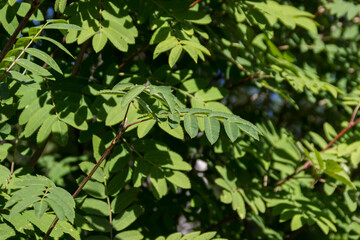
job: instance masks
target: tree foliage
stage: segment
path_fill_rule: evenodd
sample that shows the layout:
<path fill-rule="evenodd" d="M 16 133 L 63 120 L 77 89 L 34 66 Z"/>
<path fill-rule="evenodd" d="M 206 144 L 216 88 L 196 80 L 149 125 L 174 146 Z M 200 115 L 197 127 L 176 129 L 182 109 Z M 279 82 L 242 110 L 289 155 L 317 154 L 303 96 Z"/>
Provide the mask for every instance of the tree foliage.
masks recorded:
<path fill-rule="evenodd" d="M 0 8 L 0 108 L 0 239 L 155 239 L 159 240 L 256 239 L 291 239 L 308 237 L 312 239 L 360 239 L 359 195 L 360 133 L 357 114 L 360 104 L 359 77 L 359 21 L 360 5 L 353 1 L 301 1 L 137 0 L 27 1 L 1 0 Z"/>

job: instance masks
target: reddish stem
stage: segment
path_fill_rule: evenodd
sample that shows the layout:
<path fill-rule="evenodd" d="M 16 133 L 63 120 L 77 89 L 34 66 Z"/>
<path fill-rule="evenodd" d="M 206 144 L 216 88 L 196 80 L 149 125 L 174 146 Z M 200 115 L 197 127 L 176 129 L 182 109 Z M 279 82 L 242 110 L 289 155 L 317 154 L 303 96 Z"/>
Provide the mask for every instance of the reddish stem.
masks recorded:
<path fill-rule="evenodd" d="M 203 0 L 197 0 L 195 1 L 188 6 L 188 10 L 189 9 L 193 7 L 197 4 Z"/>
<path fill-rule="evenodd" d="M 359 122 L 360 122 L 360 118 L 358 118 L 355 122 L 354 120 L 357 113 L 359 109 L 360 105 L 360 103 L 359 103 L 354 110 L 350 121 L 347 126 L 332 139 L 326 147 L 321 150 L 321 152 L 323 152 L 330 148 L 340 137 Z M 279 186 L 286 182 L 301 172 L 313 165 L 309 159 L 302 167 L 298 169 L 293 173 L 285 178 L 278 181 L 275 185 L 275 186 Z"/>
<path fill-rule="evenodd" d="M 131 61 L 142 52 L 146 50 L 149 46 L 149 44 L 147 44 L 138 51 L 129 57 L 126 61 L 119 65 L 118 70 L 122 69 L 125 65 Z"/>
<path fill-rule="evenodd" d="M 85 185 L 90 179 L 95 172 L 109 154 L 112 149 L 115 145 L 120 137 L 121 137 L 123 133 L 125 133 L 128 128 L 134 125 L 144 121 L 149 120 L 150 119 L 146 119 L 144 120 L 138 121 L 125 126 L 123 125 L 120 126 L 120 130 L 104 153 L 101 157 L 100 159 L 77 189 L 72 196 L 74 198 L 78 195 Z M 58 217 L 56 217 L 53 221 L 43 239 L 43 240 L 47 240 L 58 221 Z M 129 107 L 128 107 L 123 121 L 122 124 L 126 124 L 127 115 Z"/>

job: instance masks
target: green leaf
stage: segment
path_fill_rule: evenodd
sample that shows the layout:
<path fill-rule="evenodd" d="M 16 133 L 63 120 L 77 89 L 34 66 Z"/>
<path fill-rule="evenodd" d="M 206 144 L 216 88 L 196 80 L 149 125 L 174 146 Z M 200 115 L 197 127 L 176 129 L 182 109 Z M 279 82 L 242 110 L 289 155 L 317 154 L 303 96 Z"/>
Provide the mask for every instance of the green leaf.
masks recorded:
<path fill-rule="evenodd" d="M 92 44 L 93 48 L 96 53 L 100 52 L 105 46 L 107 42 L 108 39 L 104 33 L 99 30 L 100 31 L 96 33 L 92 39 Z"/>
<path fill-rule="evenodd" d="M 337 135 L 337 132 L 335 130 L 329 123 L 325 122 L 323 126 L 325 135 L 327 140 L 330 141 Z"/>
<path fill-rule="evenodd" d="M 180 154 L 177 153 L 169 150 L 165 151 L 154 150 L 150 150 L 145 153 L 144 157 L 149 161 L 162 168 L 166 168 L 175 170 L 179 170 L 188 171 L 192 169 L 191 165 L 184 161 Z"/>
<path fill-rule="evenodd" d="M 169 126 L 173 129 L 177 128 L 178 126 L 179 128 L 180 122 L 180 118 L 179 114 L 175 113 L 174 114 L 170 113 L 169 115 L 168 113 L 168 120 Z"/>
<path fill-rule="evenodd" d="M 83 190 L 91 196 L 92 196 L 99 199 L 106 199 L 105 188 L 103 184 L 96 181 L 90 180 L 89 180 L 84 187 Z M 80 178 L 82 179 L 77 179 L 79 186 L 84 179 Z"/>
<path fill-rule="evenodd" d="M 45 106 L 37 110 L 27 123 L 25 127 L 24 133 L 25 137 L 29 137 L 30 136 L 43 124 L 44 120 L 48 118 L 50 116 L 50 112 L 53 108 L 53 106 L 51 105 L 45 105 Z"/>
<path fill-rule="evenodd" d="M 22 84 L 26 85 L 30 85 L 35 83 L 35 81 L 31 78 L 26 75 L 20 73 L 15 71 L 9 71 L 8 74 L 12 78 Z"/>
<path fill-rule="evenodd" d="M 86 223 L 90 225 L 90 227 L 94 229 L 95 231 L 100 232 L 110 232 L 111 230 L 111 226 L 109 222 L 107 217 L 103 217 L 92 215 L 85 215 Z"/>
<path fill-rule="evenodd" d="M 26 59 L 21 58 L 20 60 L 19 58 L 17 62 L 16 60 L 16 64 L 17 64 L 25 69 L 30 71 L 34 74 L 36 74 L 42 76 L 51 76 L 51 73 L 47 70 L 36 64 Z"/>
<path fill-rule="evenodd" d="M 54 139 L 54 140 L 62 146 L 64 146 L 67 144 L 68 140 L 68 126 L 63 122 L 59 120 L 57 120 L 52 126 L 52 131 Z"/>
<path fill-rule="evenodd" d="M 7 156 L 8 155 L 8 151 L 12 146 L 12 144 L 8 143 L 2 143 L 4 144 L 0 145 L 0 161 L 4 160 Z"/>
<path fill-rule="evenodd" d="M 167 121 L 165 122 L 158 122 L 159 127 L 170 135 L 174 137 L 182 140 L 183 138 L 184 140 L 184 133 L 182 128 L 180 127 L 173 129 L 171 129 L 168 122 Z"/>
<path fill-rule="evenodd" d="M 237 123 L 238 128 L 244 132 L 249 136 L 257 140 L 259 140 L 258 131 L 254 128 L 251 126 L 239 123 Z"/>
<path fill-rule="evenodd" d="M 56 116 L 55 115 L 51 115 L 47 117 L 41 126 L 38 132 L 37 137 L 37 143 L 40 144 L 44 143 L 46 139 L 50 134 L 52 130 L 53 125 L 54 125 L 57 120 Z"/>
<path fill-rule="evenodd" d="M 153 127 L 155 125 L 156 121 L 157 120 L 152 119 L 150 120 L 149 120 L 142 122 L 139 124 L 138 125 L 137 130 L 137 134 L 138 138 L 142 138 L 146 136 Z"/>
<path fill-rule="evenodd" d="M 80 169 L 87 175 L 89 174 L 94 167 L 95 165 L 96 164 L 91 162 L 85 161 L 84 161 L 79 164 Z M 104 182 L 104 178 L 105 178 L 103 169 L 100 168 L 96 170 L 92 176 L 92 180 L 93 179 L 99 182 Z M 93 136 L 95 136 L 94 134 Z"/>
<path fill-rule="evenodd" d="M 10 170 L 4 166 L 0 165 L 0 187 L 6 184 L 8 177 L 9 179 L 10 174 Z"/>
<path fill-rule="evenodd" d="M 34 208 L 36 217 L 41 218 L 44 214 L 46 211 L 48 207 L 48 204 L 44 201 L 42 200 L 33 204 Z"/>
<path fill-rule="evenodd" d="M 142 207 L 138 205 L 135 205 L 129 208 L 121 214 L 117 215 L 113 220 L 113 227 L 115 230 L 120 231 L 124 229 L 133 223 L 142 213 Z"/>
<path fill-rule="evenodd" d="M 39 36 L 35 38 L 35 40 L 37 39 L 49 41 L 50 42 L 57 46 L 59 48 L 73 58 L 75 58 L 62 44 L 55 40 L 54 40 L 51 38 L 43 36 Z"/>
<path fill-rule="evenodd" d="M 108 183 L 108 187 L 107 187 L 109 195 L 113 196 L 118 194 L 129 180 L 131 179 L 132 173 L 129 168 L 126 168 L 125 170 L 111 178 L 110 182 Z"/>
<path fill-rule="evenodd" d="M 3 239 L 9 239 L 16 236 L 16 233 L 14 229 L 5 223 L 0 223 L 0 229 L 1 235 Z"/>
<path fill-rule="evenodd" d="M 67 1 L 68 0 L 56 0 L 55 5 L 55 11 L 59 11 L 58 10 L 62 13 L 63 13 L 66 7 Z"/>
<path fill-rule="evenodd" d="M 309 134 L 313 140 L 313 142 L 317 144 L 319 146 L 320 146 L 321 149 L 323 149 L 327 146 L 327 142 L 318 134 L 314 132 L 309 132 Z"/>
<path fill-rule="evenodd" d="M 176 102 L 175 97 L 171 92 L 171 88 L 168 86 L 151 86 L 153 87 L 153 91 L 157 94 L 160 93 L 163 98 L 166 102 L 168 106 L 171 113 L 175 113 Z"/>
<path fill-rule="evenodd" d="M 220 130 L 220 124 L 218 120 L 216 118 L 204 116 L 204 119 L 205 133 L 207 137 L 207 138 L 211 144 L 214 144 L 217 140 L 219 136 Z"/>
<path fill-rule="evenodd" d="M 115 235 L 114 239 L 117 240 L 129 240 L 127 239 L 136 240 L 140 240 L 144 238 L 144 236 L 138 231 L 134 230 L 130 230 L 128 231 L 124 231 Z"/>
<path fill-rule="evenodd" d="M 97 199 L 87 197 L 84 201 L 81 206 L 81 210 L 87 213 L 88 214 L 92 215 L 105 216 L 109 216 L 110 212 L 109 211 L 109 207 L 106 201 L 102 201 Z"/>
<path fill-rule="evenodd" d="M 319 166 L 322 170 L 323 169 L 325 168 L 323 159 L 322 158 L 319 152 L 314 148 L 315 149 L 313 149 L 317 160 L 319 164 Z"/>
<path fill-rule="evenodd" d="M 53 58 L 46 53 L 38 49 L 34 48 L 27 48 L 25 51 L 35 57 L 38 58 L 43 61 L 55 70 L 61 74 L 62 74 L 62 72 L 60 68 Z"/>
<path fill-rule="evenodd" d="M 344 171 L 338 172 L 333 172 L 327 171 L 325 168 L 324 173 L 325 173 L 329 176 L 337 180 L 338 180 L 348 186 L 354 189 L 356 189 L 355 185 L 352 183 L 349 177 Z"/>
<path fill-rule="evenodd" d="M 114 213 L 120 213 L 123 211 L 131 204 L 135 201 L 138 193 L 138 191 L 136 188 L 132 188 L 121 193 L 115 197 L 111 203 L 111 208 Z"/>
<path fill-rule="evenodd" d="M 193 115 L 184 114 L 184 126 L 186 131 L 189 135 L 192 138 L 196 137 L 198 133 L 198 122 L 197 118 Z"/>
<path fill-rule="evenodd" d="M 294 231 L 302 227 L 303 226 L 302 217 L 304 215 L 300 214 L 295 214 L 292 218 L 290 225 L 291 232 L 292 231 Z"/>
<path fill-rule="evenodd" d="M 159 43 L 156 47 L 153 54 L 153 59 L 157 58 L 160 54 L 169 50 L 177 46 L 178 44 L 178 40 L 173 36 L 172 36 L 167 39 Z"/>
<path fill-rule="evenodd" d="M 194 231 L 196 232 L 192 232 L 187 234 L 183 236 L 180 240 L 193 240 L 201 234 L 201 232 L 199 231 Z"/>
<path fill-rule="evenodd" d="M 166 179 L 172 183 L 184 189 L 189 189 L 191 188 L 191 184 L 189 178 L 183 173 L 179 171 L 174 171 L 170 172 L 166 172 L 165 175 Z"/>
<path fill-rule="evenodd" d="M 329 232 L 329 228 L 325 223 L 318 219 L 315 219 L 315 221 L 316 223 L 323 232 L 326 236 Z"/>
<path fill-rule="evenodd" d="M 232 142 L 236 142 L 235 141 L 239 136 L 239 129 L 237 124 L 233 122 L 231 122 L 224 120 L 223 123 L 225 130 L 229 138 Z"/>
<path fill-rule="evenodd" d="M 151 174 L 150 181 L 156 192 L 154 193 L 155 197 L 156 197 L 159 199 L 166 195 L 167 193 L 167 186 L 164 174 L 162 170 L 156 167 L 152 167 L 150 170 L 150 176 Z"/>
<path fill-rule="evenodd" d="M 233 199 L 232 203 L 232 207 L 238 214 L 241 219 L 244 219 L 246 215 L 246 211 L 245 204 L 243 197 L 242 197 L 240 192 L 236 191 L 232 193 L 232 199 Z"/>
<path fill-rule="evenodd" d="M 195 237 L 194 240 L 209 240 L 216 236 L 216 232 L 214 231 L 210 232 L 208 232 L 204 233 L 199 236 Z M 181 240 L 186 240 L 184 239 L 191 240 L 189 237 L 189 236 L 185 238 L 186 234 Z M 188 233 L 187 235 L 189 235 Z"/>
<path fill-rule="evenodd" d="M 185 45 L 190 46 L 210 56 L 211 55 L 209 51 L 209 50 L 199 43 L 194 41 L 183 40 L 181 41 L 180 42 L 180 43 Z"/>
<path fill-rule="evenodd" d="M 56 214 L 59 218 L 59 220 L 67 220 L 73 223 L 75 216 L 75 210 L 74 212 L 75 204 L 74 200 L 72 197 L 69 192 L 59 187 L 51 187 L 47 196 L 45 199 L 50 206 L 54 210 Z"/>
<path fill-rule="evenodd" d="M 138 85 L 132 88 L 123 96 L 121 104 L 121 107 L 125 108 L 126 107 L 127 107 L 130 102 L 135 98 L 145 89 L 145 85 Z"/>
<path fill-rule="evenodd" d="M 168 62 L 169 60 L 169 65 L 171 69 L 174 65 L 175 65 L 181 55 L 183 49 L 181 45 L 177 45 L 177 46 L 173 48 L 170 52 Z"/>
<path fill-rule="evenodd" d="M 118 32 L 110 28 L 105 28 L 105 26 L 102 30 L 106 36 L 117 49 L 123 52 L 127 52 L 128 50 L 128 45 L 126 41 L 124 40 L 122 35 Z"/>
<path fill-rule="evenodd" d="M 177 233 L 173 233 L 169 235 L 166 239 L 167 240 L 180 240 L 180 239 L 182 235 L 180 232 L 175 232 Z"/>
<path fill-rule="evenodd" d="M 330 172 L 339 172 L 343 171 L 342 167 L 336 162 L 333 160 L 327 160 L 326 163 L 326 170 Z"/>
<path fill-rule="evenodd" d="M 79 110 L 74 113 L 75 112 L 63 112 L 59 114 L 61 121 L 62 121 L 75 128 L 80 130 L 84 131 L 88 129 L 88 125 L 86 121 L 87 116 L 87 112 L 88 113 L 86 108 L 79 108 Z"/>
<path fill-rule="evenodd" d="M 44 27 L 44 29 L 51 29 L 68 30 L 82 30 L 82 28 L 78 26 L 73 24 L 63 23 L 51 23 L 53 24 L 49 24 Z"/>

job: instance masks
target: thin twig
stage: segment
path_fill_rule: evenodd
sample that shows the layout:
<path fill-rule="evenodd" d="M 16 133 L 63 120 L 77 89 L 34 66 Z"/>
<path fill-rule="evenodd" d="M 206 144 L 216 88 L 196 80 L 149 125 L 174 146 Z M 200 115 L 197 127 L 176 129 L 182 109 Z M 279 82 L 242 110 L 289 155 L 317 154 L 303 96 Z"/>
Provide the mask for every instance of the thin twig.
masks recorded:
<path fill-rule="evenodd" d="M 46 23 L 45 23 L 36 34 L 30 41 L 27 45 L 21 52 L 18 56 L 11 64 L 1 76 L 0 78 L 0 82 L 2 80 L 6 73 L 8 73 L 12 68 L 25 52 L 30 46 L 36 38 L 43 30 L 49 23 L 50 22 Z"/>
<path fill-rule="evenodd" d="M 126 115 L 125 113 L 124 119 L 121 125 L 120 125 L 120 129 L 118 133 L 112 141 L 110 145 L 103 154 L 100 159 L 77 189 L 72 196 L 74 198 L 78 195 L 85 185 L 90 179 L 95 172 L 104 160 L 109 154 L 112 149 L 118 141 L 121 136 L 125 133 L 128 128 L 134 125 L 147 120 L 149 119 L 146 119 L 129 124 L 130 125 L 122 125 L 124 123 L 126 124 L 126 122 L 128 110 L 127 109 Z M 43 239 L 44 240 L 48 239 L 53 229 L 59 220 L 57 216 L 53 221 Z"/>
<path fill-rule="evenodd" d="M 359 122 L 360 122 L 360 118 L 354 121 L 356 115 L 359 109 L 360 105 L 360 103 L 359 103 L 354 110 L 350 121 L 347 126 L 332 139 L 326 147 L 321 150 L 321 152 L 323 152 L 328 149 L 345 133 Z M 313 165 L 309 159 L 302 167 L 298 169 L 293 173 L 285 178 L 278 181 L 275 185 L 275 186 L 279 186 L 291 179 L 298 174 Z"/>
<path fill-rule="evenodd" d="M 237 68 L 243 71 L 246 75 L 250 76 L 250 72 L 234 59 L 234 58 L 226 56 L 227 55 L 223 54 L 226 58 L 232 62 Z"/>
<path fill-rule="evenodd" d="M 188 10 L 189 9 L 193 7 L 197 4 L 203 0 L 197 0 L 195 1 L 188 6 Z"/>
<path fill-rule="evenodd" d="M 47 144 L 50 139 L 51 135 L 49 135 L 46 139 L 45 141 L 40 148 L 38 148 L 32 156 L 29 162 L 28 166 L 32 168 L 35 167 L 36 164 L 38 160 L 42 154 Z"/>
<path fill-rule="evenodd" d="M 21 21 L 10 38 L 9 40 L 4 47 L 0 54 L 0 62 L 2 61 L 16 40 L 16 39 L 18 35 L 25 26 L 29 20 L 29 19 L 31 16 L 36 10 L 40 5 L 40 3 L 38 0 L 34 0 L 31 5 L 31 7 L 25 16 Z"/>
<path fill-rule="evenodd" d="M 73 70 L 71 74 L 72 76 L 76 76 L 79 70 L 85 53 L 88 45 L 90 41 L 90 39 L 86 41 L 81 47 L 78 55 L 76 59 L 75 66 L 74 64 Z"/>
<path fill-rule="evenodd" d="M 217 223 L 210 226 L 204 231 L 206 232 L 216 230 L 218 227 L 226 223 L 233 221 L 233 220 L 238 218 L 238 215 L 236 211 L 233 212 L 223 219 Z"/>
<path fill-rule="evenodd" d="M 14 172 L 14 166 L 15 164 L 14 159 L 12 159 L 10 171 L 10 174 L 6 182 L 6 183 L 3 188 L 6 189 L 8 185 L 9 184 Z"/>
<path fill-rule="evenodd" d="M 119 65 L 118 70 L 122 69 L 125 65 L 131 61 L 137 56 L 144 51 L 149 47 L 149 44 L 147 44 L 139 50 L 128 58 L 126 61 Z"/>

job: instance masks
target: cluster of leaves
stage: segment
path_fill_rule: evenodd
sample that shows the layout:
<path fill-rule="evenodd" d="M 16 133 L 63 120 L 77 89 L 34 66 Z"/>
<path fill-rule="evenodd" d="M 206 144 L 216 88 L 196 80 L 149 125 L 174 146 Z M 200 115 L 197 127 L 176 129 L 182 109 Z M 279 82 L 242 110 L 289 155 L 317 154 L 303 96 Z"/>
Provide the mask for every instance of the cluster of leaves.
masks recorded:
<path fill-rule="evenodd" d="M 346 0 L 310 2 L 278 1 L 192 1 L 188 0 L 90 1 L 9 1 L 0 2 L 0 46 L 4 48 L 0 56 L 0 238 L 35 239 L 40 237 L 86 239 L 195 239 L 274 239 L 293 238 L 293 231 L 301 237 L 340 239 L 359 239 L 359 186 L 360 143 L 356 115 L 360 101 L 359 80 L 359 4 Z"/>

